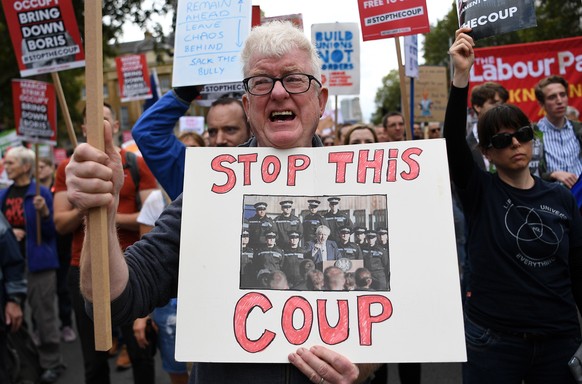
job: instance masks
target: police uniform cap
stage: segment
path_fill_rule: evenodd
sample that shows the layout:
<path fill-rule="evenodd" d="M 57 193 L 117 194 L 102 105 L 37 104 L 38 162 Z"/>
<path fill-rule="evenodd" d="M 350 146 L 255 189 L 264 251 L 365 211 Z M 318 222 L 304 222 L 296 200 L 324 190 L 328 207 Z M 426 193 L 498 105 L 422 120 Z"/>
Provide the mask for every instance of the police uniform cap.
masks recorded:
<path fill-rule="evenodd" d="M 293 201 L 289 200 L 284 200 L 286 201 L 281 201 L 280 204 L 282 208 L 291 208 L 293 204 Z"/>
<path fill-rule="evenodd" d="M 254 204 L 254 208 L 257 210 L 265 210 L 267 206 L 267 203 L 263 202 L 258 202 Z"/>
<path fill-rule="evenodd" d="M 377 237 L 377 235 L 374 231 L 370 230 L 366 231 L 366 237 L 372 238 Z"/>
<path fill-rule="evenodd" d="M 339 229 L 339 232 L 342 233 L 350 233 L 351 235 L 352 231 L 349 227 L 343 227 Z"/>
<path fill-rule="evenodd" d="M 249 235 L 249 231 L 246 229 L 245 228 L 242 232 L 242 237 L 248 237 Z"/>
<path fill-rule="evenodd" d="M 275 232 L 269 232 L 265 234 L 265 237 L 268 238 L 276 238 L 277 236 Z"/>
<path fill-rule="evenodd" d="M 299 232 L 295 231 L 289 231 L 288 233 L 288 237 L 291 238 L 299 238 L 300 236 Z"/>
<path fill-rule="evenodd" d="M 329 203 L 334 205 L 339 204 L 339 201 L 342 200 L 338 197 L 331 197 L 327 199 Z"/>
<path fill-rule="evenodd" d="M 377 234 L 380 235 L 386 234 L 388 233 L 387 229 L 383 228 L 381 228 L 377 230 Z"/>
<path fill-rule="evenodd" d="M 365 234 L 366 232 L 366 228 L 360 227 L 356 227 L 354 231 L 357 234 Z"/>
<path fill-rule="evenodd" d="M 319 206 L 321 202 L 319 200 L 311 199 L 312 200 L 308 200 L 308 203 L 310 207 L 317 207 Z"/>

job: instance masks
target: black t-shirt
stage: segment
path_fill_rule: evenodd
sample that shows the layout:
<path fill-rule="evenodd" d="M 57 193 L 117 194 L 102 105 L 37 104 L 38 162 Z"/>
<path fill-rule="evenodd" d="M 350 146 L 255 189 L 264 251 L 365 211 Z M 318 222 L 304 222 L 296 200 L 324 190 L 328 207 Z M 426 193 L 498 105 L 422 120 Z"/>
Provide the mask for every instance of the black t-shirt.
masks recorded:
<path fill-rule="evenodd" d="M 26 224 L 24 210 L 24 198 L 29 187 L 29 185 L 23 186 L 17 186 L 13 185 L 10 188 L 2 205 L 2 210 L 6 218 L 14 230 L 15 229 L 20 229 L 25 230 Z M 25 250 L 25 241 L 19 241 L 20 249 L 22 255 L 26 255 Z"/>
<path fill-rule="evenodd" d="M 579 335 L 579 330 L 576 305 L 573 298 L 569 264 L 570 250 L 582 246 L 582 220 L 572 194 L 563 186 L 534 177 L 535 183 L 531 189 L 516 189 L 503 182 L 498 176 L 479 169 L 473 159 L 465 139 L 467 88 L 452 87 L 446 113 L 444 135 L 447 141 L 447 149 L 451 179 L 455 182 L 469 226 L 468 253 L 471 272 L 471 297 L 466 300 L 465 309 L 467 316 L 479 325 L 503 332 L 527 332 L 541 334 L 556 334 Z"/>

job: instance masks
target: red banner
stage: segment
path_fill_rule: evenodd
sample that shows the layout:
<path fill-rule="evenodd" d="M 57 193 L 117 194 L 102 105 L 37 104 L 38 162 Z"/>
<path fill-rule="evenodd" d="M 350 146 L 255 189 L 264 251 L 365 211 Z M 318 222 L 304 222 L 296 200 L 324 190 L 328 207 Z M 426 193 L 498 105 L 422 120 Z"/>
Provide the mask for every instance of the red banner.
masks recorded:
<path fill-rule="evenodd" d="M 358 0 L 363 41 L 381 39 L 415 34 L 428 33 L 430 30 L 426 2 L 426 0 Z"/>
<path fill-rule="evenodd" d="M 83 46 L 72 5 L 72 0 L 17 1 L 11 0 L 2 0 L 4 10 L 15 54 L 17 59 L 20 72 L 23 77 L 85 66 Z"/>
<path fill-rule="evenodd" d="M 118 82 L 121 102 L 125 102 L 135 100 L 148 99 L 153 97 L 152 92 L 149 73 L 145 54 L 137 54 L 133 55 L 127 55 L 116 57 L 116 65 L 118 77 Z"/>
<path fill-rule="evenodd" d="M 519 44 L 475 49 L 475 62 L 471 72 L 470 88 L 488 81 L 496 82 L 502 85 L 509 91 L 510 97 L 509 102 L 518 106 L 524 111 L 533 122 L 537 122 L 544 114 L 535 97 L 534 88 L 540 80 L 551 75 L 558 75 L 564 77 L 569 83 L 568 95 L 570 105 L 582 111 L 582 37 L 571 38 L 538 42 L 525 44 Z"/>
<path fill-rule="evenodd" d="M 16 123 L 17 135 L 27 141 L 35 143 L 56 144 L 57 120 L 56 100 L 55 91 L 53 84 L 34 80 L 14 79 L 12 81 L 13 101 L 14 115 Z"/>

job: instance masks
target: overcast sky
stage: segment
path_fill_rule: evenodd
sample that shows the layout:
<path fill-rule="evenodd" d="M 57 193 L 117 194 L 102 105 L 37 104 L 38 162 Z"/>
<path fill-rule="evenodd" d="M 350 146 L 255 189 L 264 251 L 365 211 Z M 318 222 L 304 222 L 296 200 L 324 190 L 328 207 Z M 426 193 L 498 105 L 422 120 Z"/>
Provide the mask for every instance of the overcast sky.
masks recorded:
<path fill-rule="evenodd" d="M 311 24 L 338 22 L 359 22 L 358 0 L 252 0 L 252 5 L 259 5 L 267 17 L 301 13 L 303 17 L 303 24 L 306 35 L 311 38 Z M 380 86 L 382 77 L 389 73 L 392 69 L 397 69 L 397 63 L 394 39 L 383 39 L 371 41 L 361 42 L 361 73 L 360 102 L 365 122 L 369 122 L 370 116 L 375 110 L 374 98 L 377 90 Z M 452 4 L 452 0 L 427 0 L 427 4 L 430 24 L 434 25 L 450 11 Z M 138 40 L 143 37 L 143 33 L 134 29 L 128 29 L 124 37 L 125 41 Z M 420 65 L 422 63 L 422 36 L 419 40 L 420 47 L 419 56 Z M 351 96 L 340 96 L 339 100 L 345 97 L 351 98 L 358 95 Z"/>

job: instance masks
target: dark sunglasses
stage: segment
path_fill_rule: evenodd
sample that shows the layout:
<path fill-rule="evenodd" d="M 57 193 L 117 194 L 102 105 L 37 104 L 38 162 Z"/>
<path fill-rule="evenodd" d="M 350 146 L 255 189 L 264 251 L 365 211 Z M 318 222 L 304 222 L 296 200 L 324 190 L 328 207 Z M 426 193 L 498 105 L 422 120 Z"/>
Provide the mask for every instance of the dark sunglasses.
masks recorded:
<path fill-rule="evenodd" d="M 513 133 L 500 133 L 496 134 L 491 137 L 491 141 L 488 147 L 492 147 L 497 149 L 501 149 L 506 148 L 512 145 L 513 138 L 515 137 L 520 143 L 524 143 L 528 142 L 532 140 L 534 136 L 533 130 L 531 126 L 525 126 L 520 128 Z"/>

